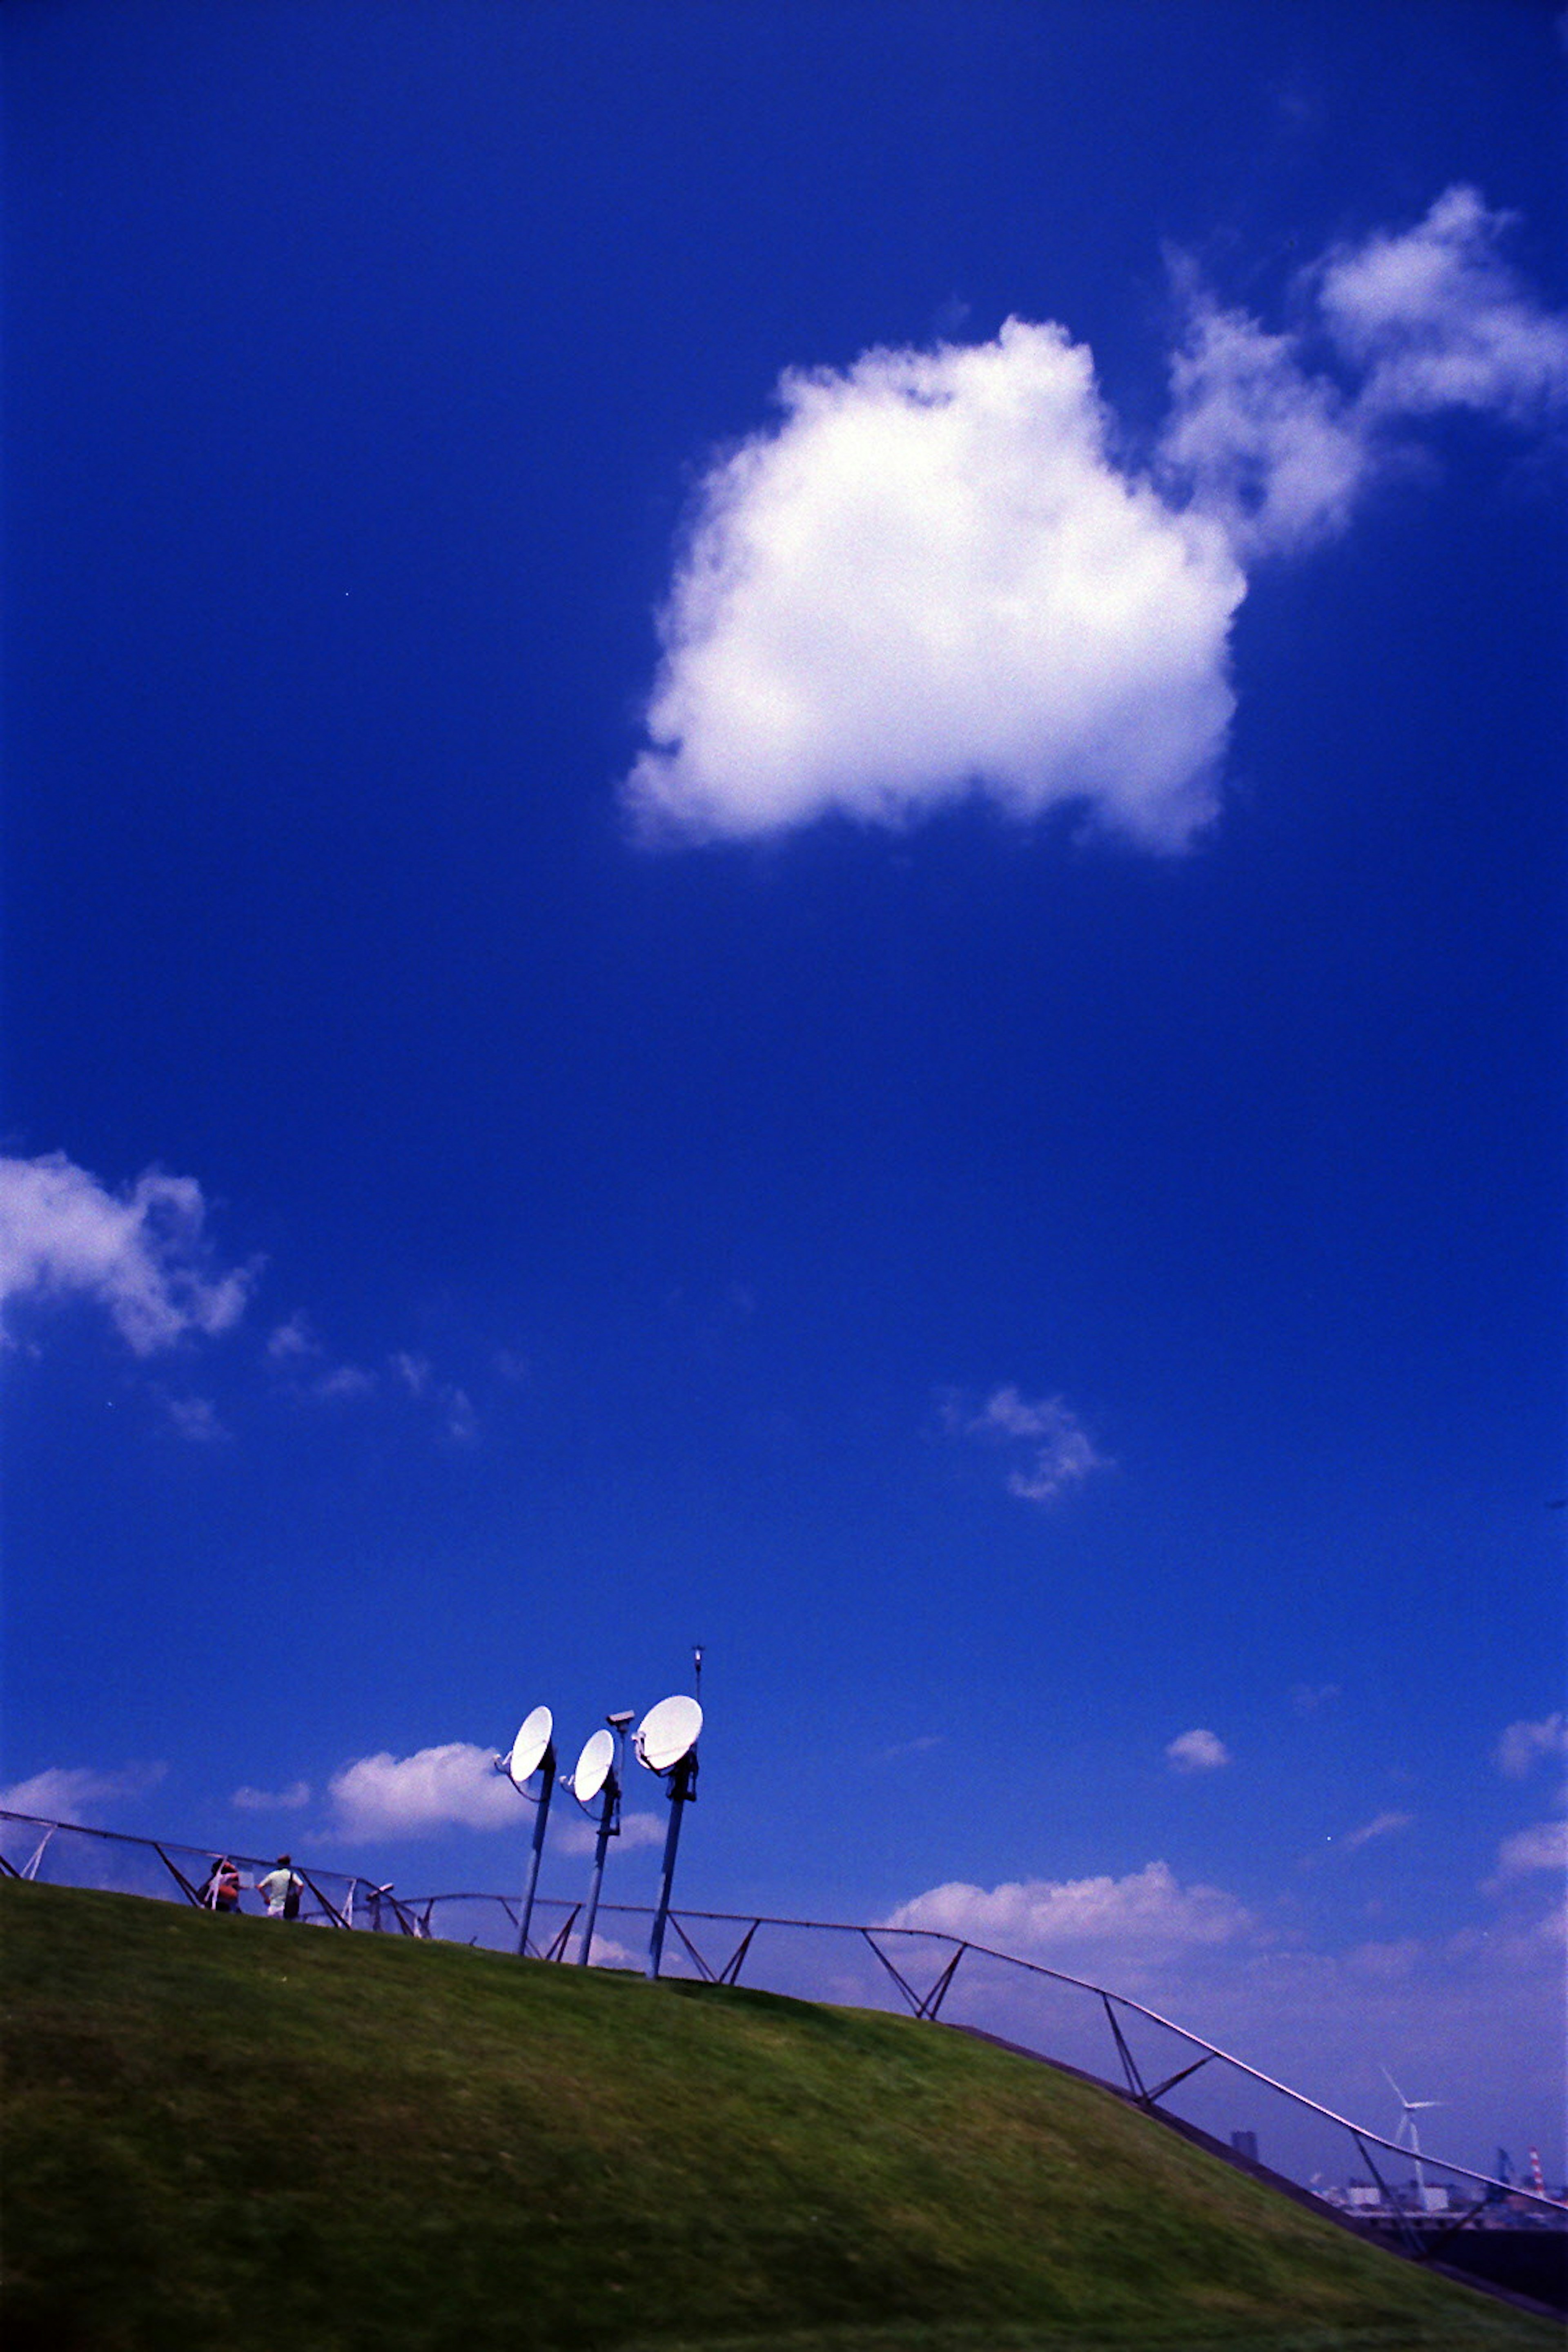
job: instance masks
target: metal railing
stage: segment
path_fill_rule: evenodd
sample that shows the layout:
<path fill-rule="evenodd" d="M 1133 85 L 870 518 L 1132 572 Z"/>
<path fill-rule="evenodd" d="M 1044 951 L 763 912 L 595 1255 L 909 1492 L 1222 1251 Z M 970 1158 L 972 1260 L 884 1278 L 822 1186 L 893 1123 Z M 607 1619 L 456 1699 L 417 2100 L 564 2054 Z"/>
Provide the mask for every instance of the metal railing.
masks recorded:
<path fill-rule="evenodd" d="M 1564 2225 L 1565 2209 L 1550 2197 L 1392 2140 L 1301 2093 L 1133 1998 L 1068 1972 L 935 1930 L 681 1909 L 670 1912 L 665 1975 L 716 1985 L 751 1988 L 837 2005 L 905 2009 L 916 2020 L 950 2024 L 1100 2081 L 1107 2058 L 1122 2079 L 1105 2087 L 1231 2157 L 1219 2136 L 1235 2113 L 1236 2085 L 1243 2085 L 1254 2121 L 1260 2098 L 1279 2102 L 1297 2127 L 1298 2177 L 1306 2177 L 1316 2142 L 1357 2152 L 1376 2206 L 1350 2214 L 1323 2199 L 1324 2209 L 1393 2232 L 1407 2251 L 1426 2261 L 1453 2257 L 1455 2238 L 1476 2226 Z M 271 1866 L 264 1859 L 0 1811 L 0 1874 L 205 1905 L 219 1859 L 241 1873 L 240 1910 L 264 1908 L 251 1881 Z M 295 1864 L 303 1922 L 338 1931 L 391 1933 L 516 1952 L 521 1907 L 500 1894 L 451 1893 L 409 1897 L 362 1877 Z M 580 1905 L 540 1896 L 530 1953 L 555 1962 L 587 1957 L 598 1967 L 641 1966 L 650 1907 L 605 1903 L 591 1956 L 581 1953 Z M 1246 2168 L 1302 2193 L 1289 2177 L 1241 2158 Z M 1409 2187 L 1394 2182 L 1389 2159 L 1415 2168 Z M 1464 2186 L 1436 2197 L 1427 2173 Z M 615 1934 L 621 1922 L 637 1934 L 635 1947 Z"/>

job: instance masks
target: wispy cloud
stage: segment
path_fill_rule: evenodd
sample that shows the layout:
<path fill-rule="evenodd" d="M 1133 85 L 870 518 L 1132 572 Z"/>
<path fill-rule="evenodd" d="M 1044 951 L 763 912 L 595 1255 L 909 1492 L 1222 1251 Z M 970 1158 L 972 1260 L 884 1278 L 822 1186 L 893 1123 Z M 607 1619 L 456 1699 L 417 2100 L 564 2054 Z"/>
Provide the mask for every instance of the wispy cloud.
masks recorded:
<path fill-rule="evenodd" d="M 1298 280 L 1299 323 L 1279 332 L 1216 300 L 1189 268 L 1176 271 L 1184 321 L 1173 365 L 1171 414 L 1148 473 L 1125 462 L 1096 385 L 1091 355 L 1059 326 L 1010 319 L 993 342 L 868 352 L 846 370 L 788 371 L 777 387 L 778 422 L 718 459 L 704 478 L 660 623 L 663 657 L 626 798 L 647 837 L 688 840 L 772 835 L 837 812 L 862 824 L 902 824 L 964 794 L 983 793 L 1018 819 L 1074 806 L 1105 830 L 1154 849 L 1181 850 L 1213 819 L 1234 699 L 1227 674 L 1229 631 L 1253 562 L 1338 533 L 1418 422 L 1438 409 L 1471 408 L 1523 426 L 1560 412 L 1568 395 L 1568 325 L 1542 308 L 1501 258 L 1508 219 L 1457 186 L 1415 227 L 1334 248 Z"/>
<path fill-rule="evenodd" d="M 58 1151 L 30 1160 L 0 1158 L 0 1303 L 87 1298 L 103 1307 L 123 1339 L 138 1356 L 149 1356 L 191 1335 L 210 1336 L 228 1329 L 243 1313 L 257 1268 L 218 1268 L 205 1229 L 207 1206 L 197 1181 L 150 1170 L 118 1194 Z"/>
<path fill-rule="evenodd" d="M 1062 1882 L 1037 1880 L 1004 1884 L 989 1890 L 957 1882 L 936 1887 L 901 1906 L 888 1917 L 887 1926 L 932 1928 L 1026 1958 L 1089 1947 L 1142 1958 L 1163 1956 L 1184 1947 L 1220 1945 L 1243 1932 L 1250 1923 L 1246 1909 L 1225 1891 L 1204 1885 L 1181 1885 L 1164 1861 L 1157 1861 L 1121 1879 L 1101 1876 Z"/>
<path fill-rule="evenodd" d="M 437 1379 L 427 1358 L 406 1351 L 398 1351 L 390 1358 L 391 1367 L 412 1398 L 430 1402 L 437 1411 L 447 1435 L 458 1443 L 472 1442 L 478 1435 L 478 1421 L 470 1398 L 460 1385 Z"/>
<path fill-rule="evenodd" d="M 1338 1851 L 1342 1853 L 1356 1851 L 1369 1843 L 1397 1833 L 1411 1826 L 1413 1816 L 1394 1810 L 1380 1812 L 1366 1822 L 1346 1833 L 1335 1842 Z"/>
<path fill-rule="evenodd" d="M 1563 1871 L 1568 1868 L 1568 1820 L 1555 1819 L 1532 1824 L 1504 1840 L 1498 1852 L 1498 1877 L 1506 1879 L 1538 1871 Z"/>
<path fill-rule="evenodd" d="M 1186 1774 L 1208 1772 L 1227 1766 L 1233 1759 L 1224 1742 L 1211 1730 L 1198 1727 L 1172 1739 L 1165 1748 L 1165 1756 L 1174 1769 Z"/>
<path fill-rule="evenodd" d="M 953 1433 L 975 1437 L 1011 1447 L 1015 1458 L 1005 1481 L 1008 1491 L 1025 1500 L 1047 1503 L 1099 1469 L 1115 1466 L 1099 1453 L 1079 1418 L 1059 1395 L 1030 1402 L 1015 1386 L 1005 1385 L 995 1390 L 976 1412 L 953 1395 L 942 1400 L 943 1424 Z"/>
<path fill-rule="evenodd" d="M 230 1801 L 237 1808 L 245 1811 L 266 1812 L 299 1811 L 310 1803 L 311 1792 L 310 1784 L 301 1779 L 275 1792 L 243 1785 L 234 1791 Z"/>
<path fill-rule="evenodd" d="M 484 1831 L 519 1826 L 524 1811 L 509 1781 L 494 1770 L 491 1751 L 468 1743 L 451 1741 L 399 1759 L 385 1751 L 356 1759 L 332 1777 L 328 1792 L 333 1806 L 332 1831 L 346 1839 L 414 1839 L 454 1825 Z"/>
<path fill-rule="evenodd" d="M 1502 1734 L 1494 1753 L 1498 1769 L 1510 1778 L 1524 1778 L 1539 1760 L 1568 1758 L 1568 1717 L 1559 1711 L 1537 1720 L 1521 1720 L 1509 1725 Z"/>
<path fill-rule="evenodd" d="M 310 1392 L 317 1401 L 326 1402 L 356 1400 L 372 1394 L 376 1385 L 374 1374 L 352 1363 L 343 1363 L 323 1372 L 310 1383 Z"/>
<path fill-rule="evenodd" d="M 164 1397 L 163 1403 L 171 1423 L 179 1435 L 190 1442 L 200 1444 L 224 1444 L 231 1435 L 221 1421 L 213 1402 L 198 1394 L 182 1397 Z"/>
<path fill-rule="evenodd" d="M 377 1385 L 374 1374 L 352 1363 L 326 1364 L 326 1349 L 307 1315 L 299 1310 L 270 1333 L 265 1353 L 280 1376 L 286 1391 L 298 1401 L 328 1403 L 363 1399 L 374 1393 Z"/>
<path fill-rule="evenodd" d="M 147 1794 L 164 1779 L 167 1768 L 163 1762 L 132 1764 L 113 1772 L 81 1767 L 47 1769 L 0 1790 L 0 1810 L 38 1818 L 96 1825 L 106 1811 Z"/>
<path fill-rule="evenodd" d="M 1188 323 L 1173 367 L 1173 413 L 1159 452 L 1165 486 L 1218 521 L 1240 559 L 1288 552 L 1343 531 L 1367 483 L 1384 470 L 1419 420 L 1446 408 L 1484 412 L 1517 426 L 1541 423 L 1568 404 L 1568 321 L 1543 310 L 1508 268 L 1500 250 L 1510 217 L 1489 210 L 1473 188 L 1452 187 L 1415 228 L 1337 247 L 1300 277 L 1300 325 L 1272 334 L 1245 312 L 1224 310 L 1189 271 L 1177 268 Z M 1312 345 L 1326 346 L 1335 369 L 1313 369 L 1306 356 Z"/>
<path fill-rule="evenodd" d="M 620 1851 L 628 1852 L 662 1845 L 668 1823 L 649 1812 L 626 1811 L 621 1817 L 617 1846 Z M 593 1852 L 597 1837 L 596 1823 L 586 1819 L 558 1814 L 552 1826 L 552 1843 L 563 1854 L 582 1855 Z"/>
<path fill-rule="evenodd" d="M 907 1760 L 917 1756 L 925 1754 L 947 1745 L 947 1735 L 931 1733 L 921 1735 L 879 1749 L 877 1760 L 884 1764 Z"/>
<path fill-rule="evenodd" d="M 297 1312 L 269 1333 L 265 1351 L 270 1360 L 279 1364 L 294 1364 L 318 1356 L 323 1351 L 307 1317 L 301 1312 Z"/>

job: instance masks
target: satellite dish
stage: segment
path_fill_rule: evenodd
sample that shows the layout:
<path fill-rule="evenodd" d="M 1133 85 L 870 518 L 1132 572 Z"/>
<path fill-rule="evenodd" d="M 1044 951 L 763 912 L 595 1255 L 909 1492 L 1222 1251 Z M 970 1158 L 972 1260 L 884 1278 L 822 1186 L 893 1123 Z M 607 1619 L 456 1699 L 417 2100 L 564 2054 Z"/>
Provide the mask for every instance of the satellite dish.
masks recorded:
<path fill-rule="evenodd" d="M 657 1774 L 669 1774 L 694 1749 L 703 1724 L 702 1710 L 695 1699 L 677 1694 L 657 1704 L 644 1718 L 634 1739 L 641 1764 Z"/>
<path fill-rule="evenodd" d="M 519 1729 L 508 1759 L 507 1770 L 513 1782 L 521 1787 L 538 1769 L 551 1742 L 553 1717 L 549 1707 L 541 1706 L 534 1708 L 524 1719 Z"/>
<path fill-rule="evenodd" d="M 592 1734 L 584 1745 L 577 1762 L 573 1780 L 574 1790 L 579 1801 L 586 1803 L 598 1794 L 608 1776 L 615 1754 L 615 1740 L 608 1729 L 600 1729 Z"/>

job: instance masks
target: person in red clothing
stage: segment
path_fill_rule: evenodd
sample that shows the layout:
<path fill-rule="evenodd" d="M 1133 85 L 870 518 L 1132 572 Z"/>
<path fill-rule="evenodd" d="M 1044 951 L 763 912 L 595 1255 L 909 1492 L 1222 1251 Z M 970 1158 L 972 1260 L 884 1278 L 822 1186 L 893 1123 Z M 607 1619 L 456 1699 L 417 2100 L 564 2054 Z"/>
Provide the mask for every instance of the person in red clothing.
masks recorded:
<path fill-rule="evenodd" d="M 205 1907 L 226 1913 L 238 1912 L 242 1882 L 237 1869 L 228 1857 L 225 1856 L 215 1861 L 213 1869 L 201 1891 L 201 1900 Z"/>

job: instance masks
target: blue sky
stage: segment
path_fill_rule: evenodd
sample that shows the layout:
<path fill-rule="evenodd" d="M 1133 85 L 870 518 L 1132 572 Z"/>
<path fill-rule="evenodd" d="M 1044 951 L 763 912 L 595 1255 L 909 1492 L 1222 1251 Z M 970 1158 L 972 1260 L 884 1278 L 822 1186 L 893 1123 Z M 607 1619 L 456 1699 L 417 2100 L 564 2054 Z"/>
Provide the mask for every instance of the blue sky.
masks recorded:
<path fill-rule="evenodd" d="M 681 1891 L 712 1906 L 948 1920 L 1109 1976 L 1375 2123 L 1383 2063 L 1449 2105 L 1444 2146 L 1470 2159 L 1531 2138 L 1562 2168 L 1552 2077 L 1561 1962 L 1564 603 L 1563 37 L 1545 6 L 986 5 L 35 5 L 7 10 L 9 964 L 5 1163 L 8 1786 L 120 1826 L 269 1850 L 280 1841 L 407 1886 L 513 1885 L 522 1835 L 479 1768 L 541 1699 L 572 1750 L 605 1712 L 682 1688 L 701 1640 L 710 1722 Z M 627 1840 L 616 1891 L 645 1898 L 656 1856 Z"/>

